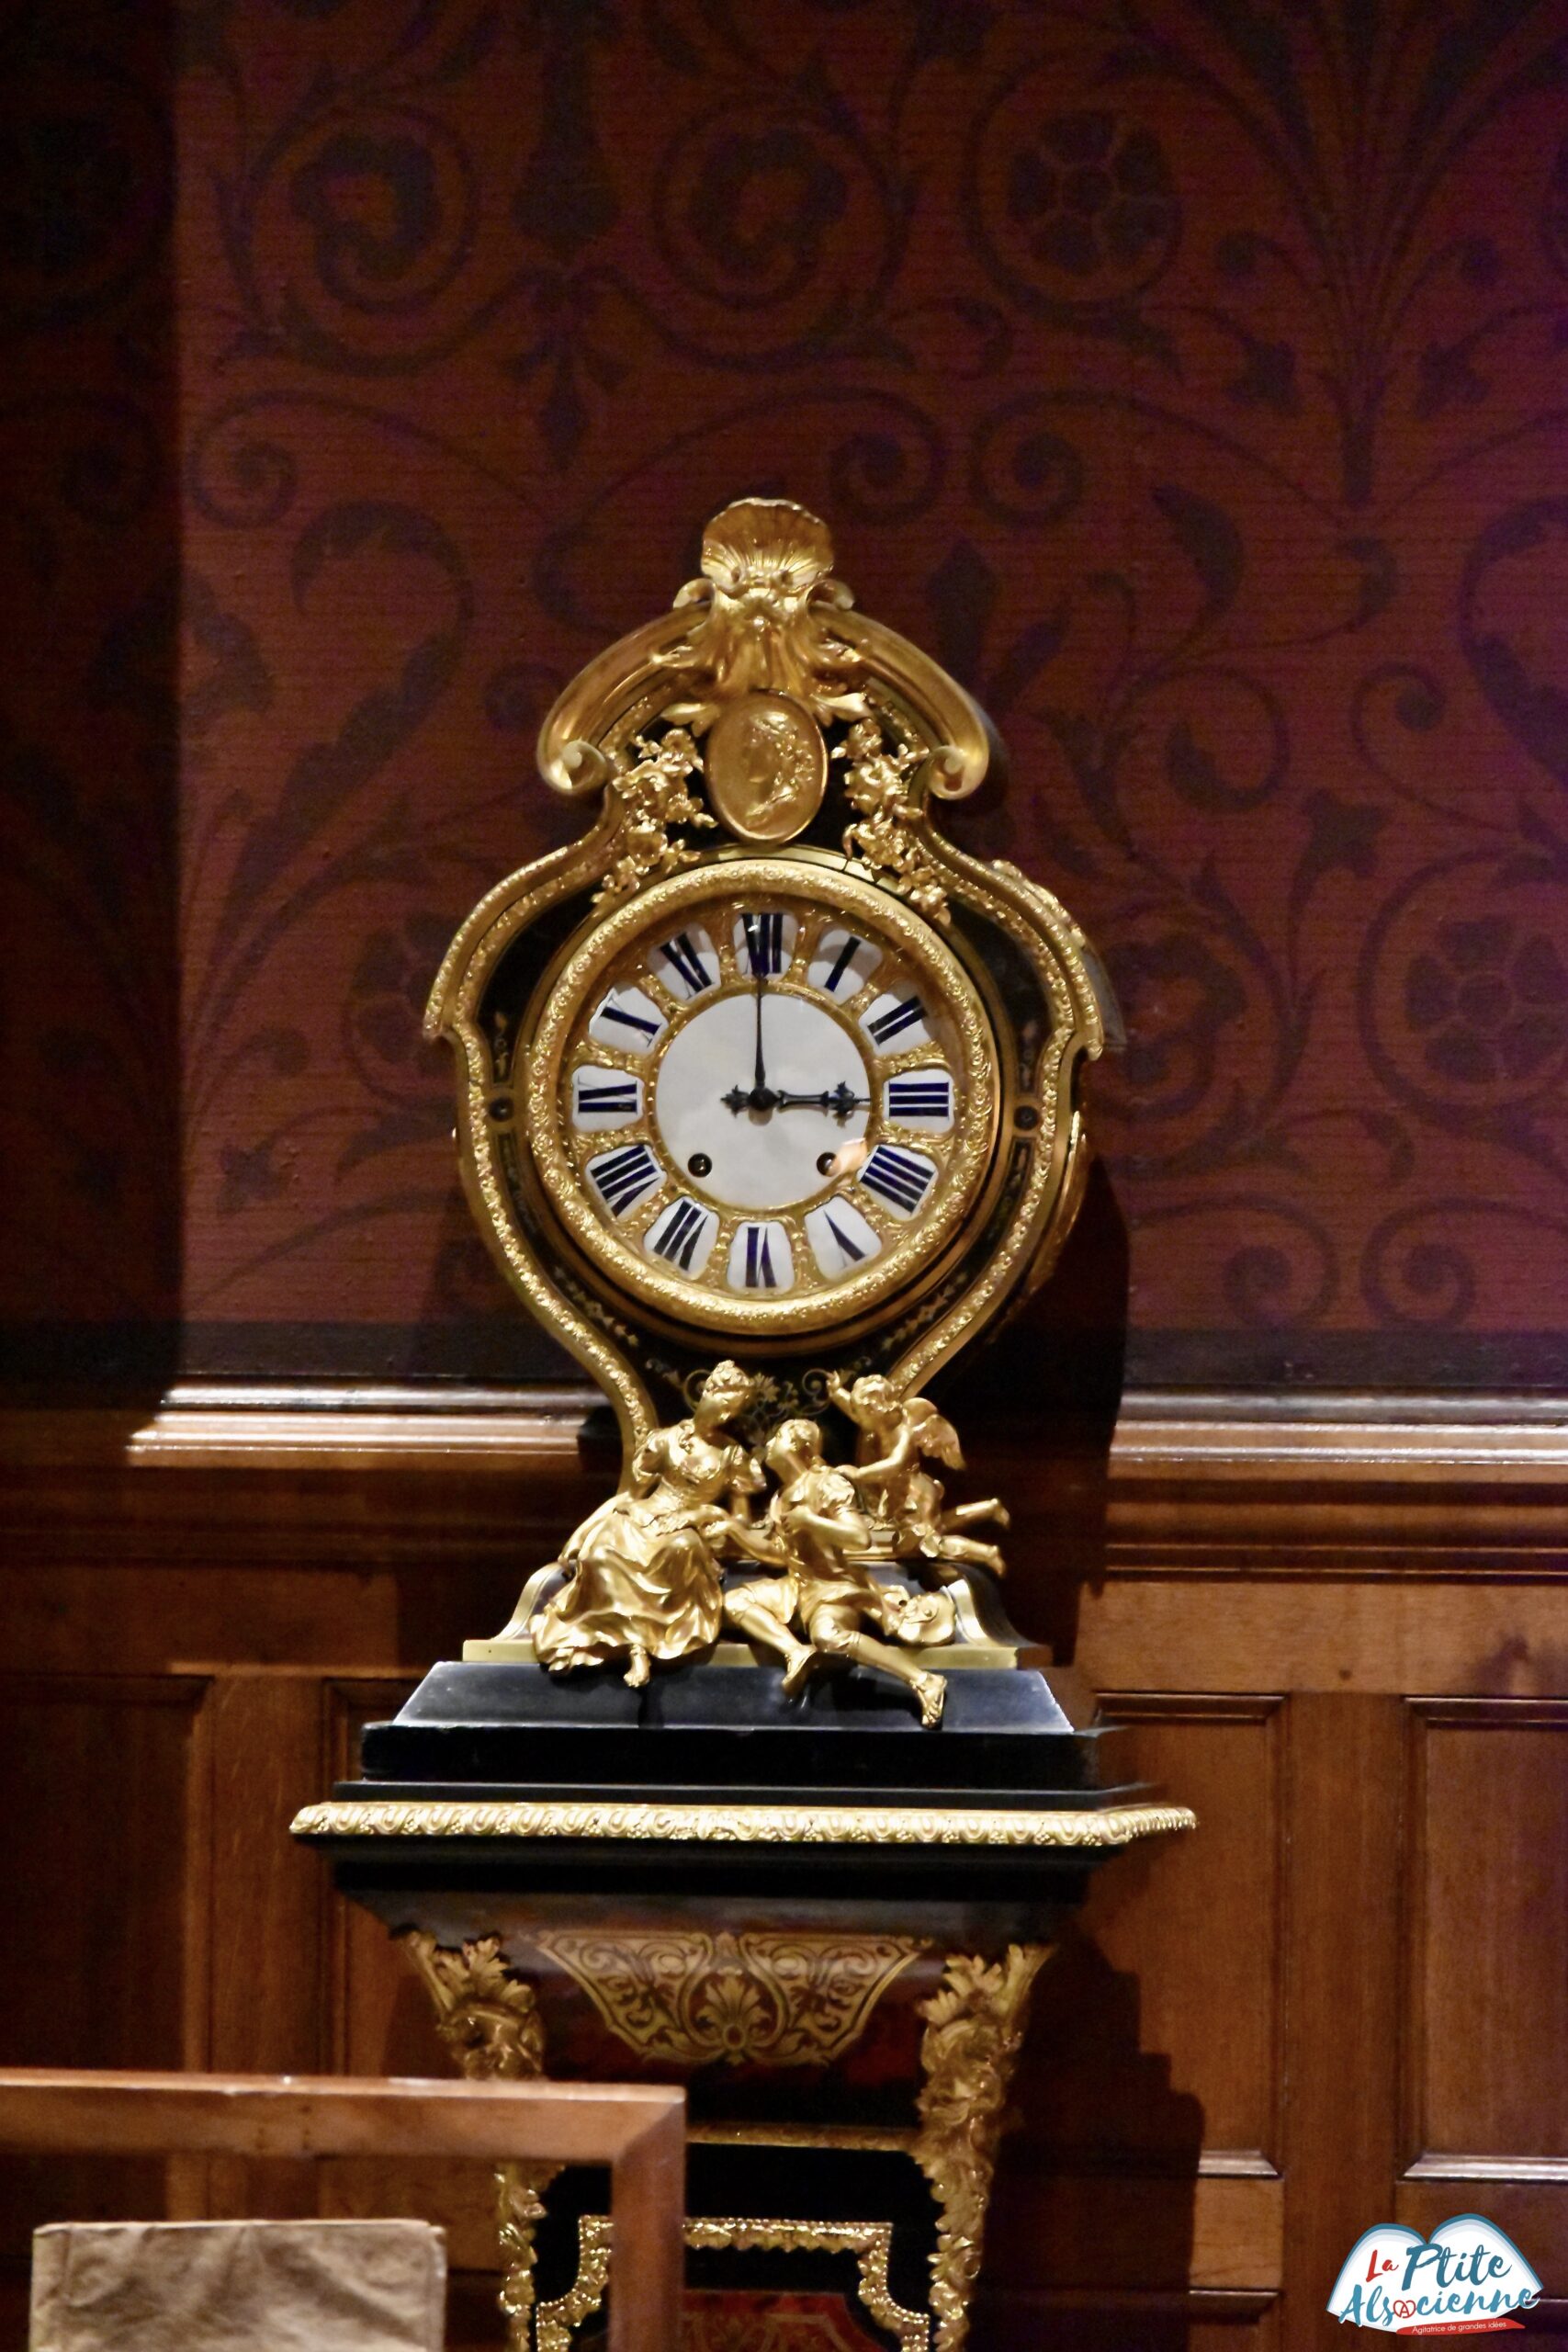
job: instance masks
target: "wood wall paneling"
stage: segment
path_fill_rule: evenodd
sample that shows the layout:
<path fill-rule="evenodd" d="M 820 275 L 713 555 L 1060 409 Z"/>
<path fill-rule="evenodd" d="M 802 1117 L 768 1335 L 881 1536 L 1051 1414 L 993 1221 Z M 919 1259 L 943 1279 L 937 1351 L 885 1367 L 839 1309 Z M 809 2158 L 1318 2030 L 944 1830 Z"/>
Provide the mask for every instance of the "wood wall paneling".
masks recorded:
<path fill-rule="evenodd" d="M 1513 2232 L 1559 2297 L 1568 2290 L 1562 1941 L 1568 1681 L 1560 1631 L 1568 1563 L 1568 1445 L 1541 1418 L 1448 1420 L 1320 1409 L 1306 1442 L 1298 1414 L 1131 1403 L 1099 1468 L 1100 1526 L 1071 1558 L 1034 1547 L 1056 1506 L 1055 1463 L 996 1431 L 975 1448 L 974 1478 L 1014 1500 L 1014 1603 L 1027 1625 L 1047 1613 L 1130 1739 L 1132 1767 L 1196 1806 L 1198 1836 L 1109 1868 L 1041 1983 L 998 2188 L 976 2352 L 1032 2346 L 1277 2352 L 1337 2341 L 1323 2303 L 1346 2249 L 1372 2221 L 1484 2211 Z M 356 1414 L 342 1396 L 316 1407 L 175 1405 L 150 1425 L 39 1414 L 6 1426 L 0 1594 L 14 1660 L 0 1731 L 8 1791 L 7 2056 L 413 2072 L 445 2066 L 423 1994 L 375 1922 L 331 1899 L 318 1866 L 286 1840 L 291 1809 L 350 1768 L 360 1725 L 393 1709 L 425 1663 L 502 1620 L 523 1576 L 604 1485 L 561 1400 L 507 1408 L 517 1446 L 411 1403 Z M 446 2171 L 331 2165 L 313 2177 L 189 2171 L 168 2183 L 173 2211 L 412 2210 L 446 2222 L 457 2266 L 491 2259 L 487 2185 Z M 2 2211 L 13 2267 L 35 2216 L 158 2204 L 164 2184 L 58 2175 L 20 2182 L 12 2169 Z"/>
<path fill-rule="evenodd" d="M 1396 2160 L 1397 2013 L 1401 1922 L 1397 1896 L 1403 1806 L 1401 1710 L 1396 1699 L 1311 1690 L 1293 1691 L 1291 1702 L 1287 1955 L 1283 1987 L 1286 2014 L 1284 2162 L 1287 2183 L 1282 2346 L 1291 2352 L 1334 2339 L 1324 2304 L 1346 2255 L 1362 2231 L 1390 2215 Z"/>
<path fill-rule="evenodd" d="M 210 1749 L 203 1707 L 208 1685 L 197 1678 L 135 1676 L 106 1670 L 53 1677 L 12 1671 L 0 1679 L 0 2049 L 7 2064 L 199 2066 L 206 2058 L 206 1948 L 209 1933 Z M 14 2277 L 26 2267 L 31 2230 L 48 2219 L 152 2215 L 165 2207 L 165 2168 L 158 2162 L 9 2157 L 0 2164 L 0 2269 Z M 102 1661 L 105 1654 L 88 1623 L 78 1623 L 79 1657 Z"/>
<path fill-rule="evenodd" d="M 1498 2166 L 1555 2161 L 1568 2184 L 1568 1966 L 1563 1965 L 1568 1914 L 1568 1855 L 1562 1767 L 1568 1702 L 1416 1701 L 1409 1710 L 1411 1833 L 1405 1860 L 1411 1916 L 1404 2010 L 1408 2022 L 1406 2138 L 1409 2161 L 1478 2157 Z"/>
<path fill-rule="evenodd" d="M 1283 2020 L 1280 1983 L 1284 1772 L 1289 1706 L 1276 1695 L 1104 1690 L 1105 1713 L 1131 1727 L 1129 1759 L 1137 1778 L 1175 1790 L 1197 1811 L 1205 1836 L 1162 1845 L 1097 1878 L 1083 1923 L 1109 1963 L 1139 1985 L 1141 2042 L 1168 2056 L 1172 2082 L 1197 2099 L 1202 2112 L 1201 2156 L 1207 2165 L 1277 2169 L 1279 2159 L 1279 2084 Z"/>
<path fill-rule="evenodd" d="M 1428 2231 L 1458 2211 L 1483 2211 L 1529 2250 L 1550 2290 L 1568 2290 L 1568 1813 L 1563 1797 L 1568 1702 L 1527 1700 L 1413 1700 L 1405 1715 L 1410 1828 L 1403 1860 L 1408 1923 L 1402 2007 L 1404 2165 L 1396 2199 L 1397 2218 Z"/>

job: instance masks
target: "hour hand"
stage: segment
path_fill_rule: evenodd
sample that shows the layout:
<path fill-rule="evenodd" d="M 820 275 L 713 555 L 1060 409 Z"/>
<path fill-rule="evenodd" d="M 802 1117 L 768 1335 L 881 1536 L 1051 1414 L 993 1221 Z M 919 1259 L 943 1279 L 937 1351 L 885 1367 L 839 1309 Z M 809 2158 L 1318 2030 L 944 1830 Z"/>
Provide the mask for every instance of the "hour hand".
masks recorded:
<path fill-rule="evenodd" d="M 855 1095 L 845 1081 L 840 1080 L 835 1088 L 813 1094 L 780 1091 L 774 1098 L 778 1108 L 814 1107 L 827 1112 L 840 1121 L 846 1119 L 855 1109 L 869 1108 L 869 1099 Z"/>

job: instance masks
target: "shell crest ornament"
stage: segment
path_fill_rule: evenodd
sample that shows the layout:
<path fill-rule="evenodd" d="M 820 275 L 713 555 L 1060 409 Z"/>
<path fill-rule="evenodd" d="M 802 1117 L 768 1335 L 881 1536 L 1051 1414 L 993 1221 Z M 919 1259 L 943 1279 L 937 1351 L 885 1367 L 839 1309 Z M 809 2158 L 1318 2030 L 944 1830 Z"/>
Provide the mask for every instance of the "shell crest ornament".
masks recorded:
<path fill-rule="evenodd" d="M 1047 1273 L 1075 1216 L 1088 1164 L 1077 1077 L 1104 1044 L 1110 1010 L 1094 952 L 1056 899 L 1012 865 L 971 858 L 935 820 L 981 783 L 989 756 L 986 722 L 964 691 L 919 649 L 855 608 L 823 521 L 786 500 L 742 498 L 707 525 L 699 579 L 681 589 L 671 609 L 591 660 L 546 717 L 537 752 L 546 786 L 586 804 L 580 838 L 496 884 L 463 922 L 435 978 L 425 1029 L 455 1048 L 459 1159 L 471 1207 L 514 1293 L 604 1387 L 621 1423 L 624 1506 L 661 1489 L 649 1446 L 672 1446 L 717 1359 L 731 1361 L 747 1446 L 723 1439 L 742 1466 L 698 1504 L 695 1532 L 669 1536 L 693 1570 L 690 1624 L 712 1640 L 721 1617 L 807 1672 L 807 1649 L 928 1642 L 947 1611 L 941 1580 L 955 1554 L 993 1551 L 925 1509 L 932 1607 L 844 1568 L 823 1527 L 853 1556 L 862 1522 L 897 1553 L 888 1487 L 865 1456 L 872 1398 L 885 1432 L 946 1363 Z M 707 1590 L 699 1557 L 728 1548 L 762 1575 L 736 1616 Z M 579 1556 L 623 1563 L 666 1538 L 620 1531 L 580 1532 Z M 547 1634 L 569 1655 L 599 1636 L 563 1602 Z M 712 1476 L 713 1434 L 681 1442 Z M 777 1482 L 754 1529 L 746 1495 Z M 941 1702 L 923 1683 L 917 1695 L 931 1720 Z M 810 1426 L 836 1430 L 821 1459 Z M 856 1396 L 856 1428 L 834 1399 Z"/>

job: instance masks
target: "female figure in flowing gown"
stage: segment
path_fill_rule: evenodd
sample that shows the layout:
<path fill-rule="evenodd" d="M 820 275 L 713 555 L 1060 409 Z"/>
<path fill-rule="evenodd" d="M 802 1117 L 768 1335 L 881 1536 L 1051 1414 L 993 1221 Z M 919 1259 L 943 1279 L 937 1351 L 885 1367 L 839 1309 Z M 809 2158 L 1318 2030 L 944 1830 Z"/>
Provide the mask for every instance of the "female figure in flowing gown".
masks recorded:
<path fill-rule="evenodd" d="M 715 1643 L 723 1621 L 723 1558 L 737 1554 L 776 1563 L 777 1550 L 750 1521 L 750 1499 L 764 1484 L 763 1474 L 740 1442 L 725 1436 L 726 1426 L 752 1402 L 757 1384 L 728 1359 L 707 1374 L 690 1419 L 652 1432 L 635 1459 L 631 1487 L 606 1499 L 575 1532 L 558 1556 L 570 1579 L 539 1611 L 531 1627 L 536 1657 L 554 1672 L 626 1658 L 626 1682 L 636 1689 L 648 1683 L 651 1659 L 672 1661 Z"/>

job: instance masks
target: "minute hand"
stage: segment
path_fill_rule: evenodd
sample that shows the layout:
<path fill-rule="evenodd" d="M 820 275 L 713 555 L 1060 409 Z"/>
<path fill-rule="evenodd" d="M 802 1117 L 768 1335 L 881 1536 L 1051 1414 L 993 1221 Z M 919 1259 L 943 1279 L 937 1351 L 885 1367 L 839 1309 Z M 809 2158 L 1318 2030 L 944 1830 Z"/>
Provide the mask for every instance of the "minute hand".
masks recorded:
<path fill-rule="evenodd" d="M 766 1081 L 762 1021 L 764 994 L 767 983 L 765 973 L 758 973 L 756 984 L 755 1016 L 755 1044 L 753 1093 L 754 1107 L 762 1108 L 761 1098 L 770 1091 Z"/>

